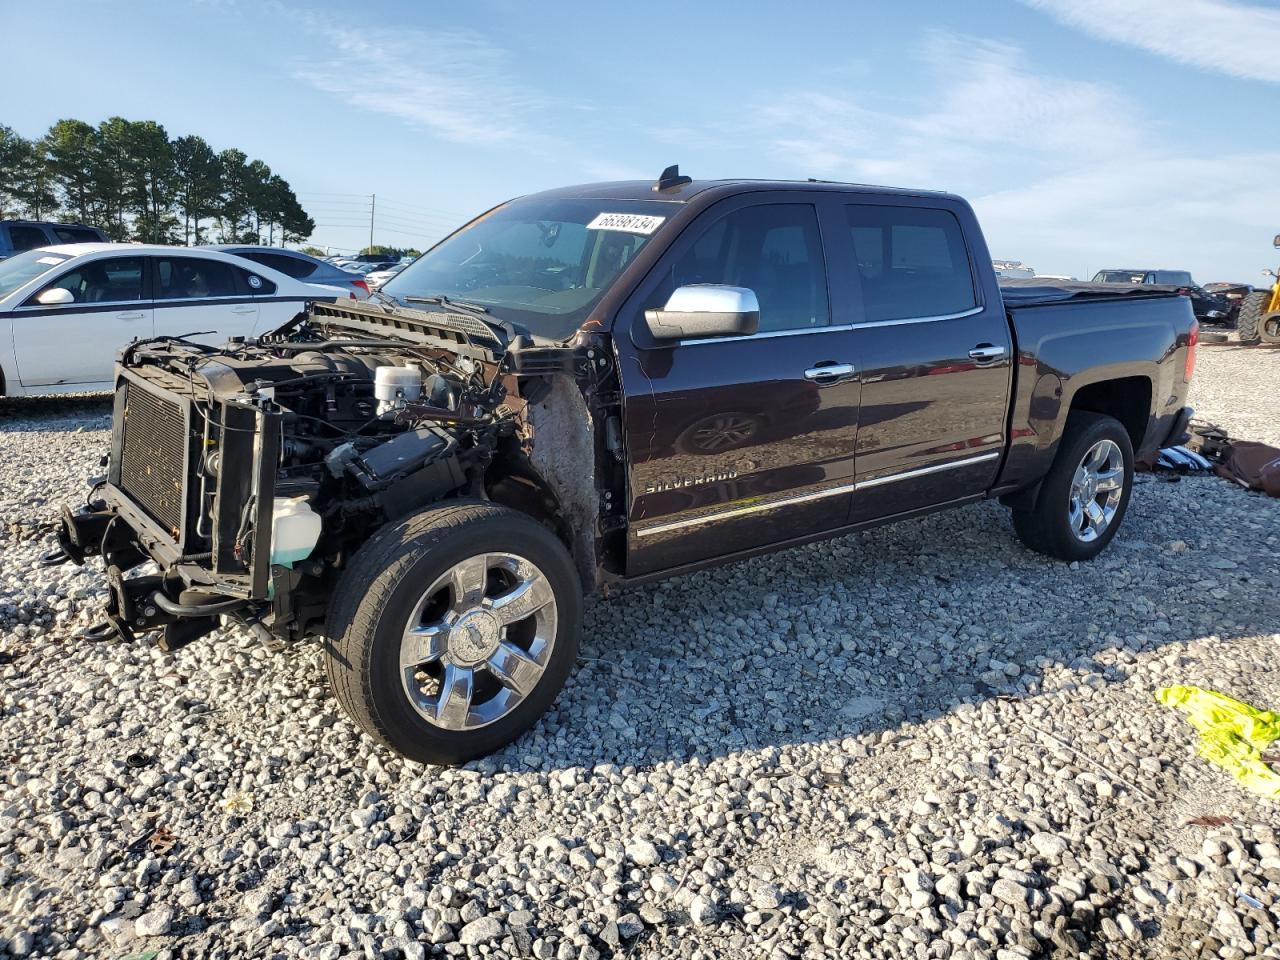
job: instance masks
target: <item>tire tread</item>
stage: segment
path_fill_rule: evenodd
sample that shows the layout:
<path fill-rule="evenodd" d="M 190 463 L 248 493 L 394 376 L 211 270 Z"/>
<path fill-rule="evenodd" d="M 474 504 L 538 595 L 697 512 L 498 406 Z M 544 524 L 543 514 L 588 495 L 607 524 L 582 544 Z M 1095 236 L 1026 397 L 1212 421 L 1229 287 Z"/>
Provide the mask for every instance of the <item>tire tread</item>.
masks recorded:
<path fill-rule="evenodd" d="M 1236 327 L 1239 342 L 1250 344 L 1259 342 L 1261 336 L 1260 331 L 1263 307 L 1269 298 L 1269 292 L 1263 291 L 1256 291 L 1247 295 L 1242 302 L 1237 316 Z"/>

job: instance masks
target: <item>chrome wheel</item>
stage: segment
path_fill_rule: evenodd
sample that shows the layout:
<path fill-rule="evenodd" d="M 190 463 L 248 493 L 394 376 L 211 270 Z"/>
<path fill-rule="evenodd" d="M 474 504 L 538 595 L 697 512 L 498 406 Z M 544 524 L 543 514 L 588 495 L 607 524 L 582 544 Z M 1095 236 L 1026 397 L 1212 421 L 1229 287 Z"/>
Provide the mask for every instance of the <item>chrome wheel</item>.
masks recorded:
<path fill-rule="evenodd" d="M 466 559 L 447 570 L 423 594 L 406 624 L 400 647 L 400 674 L 405 693 L 415 710 L 432 725 L 451 731 L 471 730 L 491 724 L 510 713 L 536 687 L 546 669 L 556 637 L 557 607 L 550 581 L 536 565 L 511 553 L 488 553 Z"/>
<path fill-rule="evenodd" d="M 1102 439 L 1089 448 L 1075 472 L 1072 480 L 1069 501 L 1069 524 L 1075 536 L 1084 543 L 1094 541 L 1106 531 L 1115 517 L 1123 494 L 1124 478 L 1124 458 L 1119 446 L 1111 439 Z"/>

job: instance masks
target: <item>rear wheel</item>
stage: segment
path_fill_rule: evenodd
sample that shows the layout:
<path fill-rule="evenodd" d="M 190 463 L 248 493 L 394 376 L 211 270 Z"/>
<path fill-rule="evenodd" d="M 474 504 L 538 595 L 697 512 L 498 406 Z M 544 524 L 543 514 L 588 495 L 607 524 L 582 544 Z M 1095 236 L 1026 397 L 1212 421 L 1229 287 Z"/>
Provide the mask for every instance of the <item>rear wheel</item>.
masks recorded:
<path fill-rule="evenodd" d="M 576 659 L 582 615 L 581 589 L 569 552 L 553 534 L 524 514 L 488 503 L 468 502 L 433 508 L 386 527 L 357 553 L 333 595 L 328 623 L 327 669 L 335 695 L 350 717 L 371 737 L 414 761 L 458 764 L 496 750 L 529 729 L 554 701 Z"/>
<path fill-rule="evenodd" d="M 1033 550 L 1067 561 L 1089 560 L 1102 551 L 1115 535 L 1125 513 L 1132 489 L 1134 462 L 1131 441 L 1125 428 L 1111 416 L 1081 411 L 1071 412 L 1055 459 L 1042 484 L 1035 506 L 1029 510 L 1014 510 L 1014 527 L 1021 540 Z"/>
<path fill-rule="evenodd" d="M 1260 331 L 1263 309 L 1270 295 L 1264 291 L 1256 291 L 1249 294 L 1242 300 L 1236 324 L 1238 338 L 1241 343 L 1257 343 L 1260 338 Z"/>

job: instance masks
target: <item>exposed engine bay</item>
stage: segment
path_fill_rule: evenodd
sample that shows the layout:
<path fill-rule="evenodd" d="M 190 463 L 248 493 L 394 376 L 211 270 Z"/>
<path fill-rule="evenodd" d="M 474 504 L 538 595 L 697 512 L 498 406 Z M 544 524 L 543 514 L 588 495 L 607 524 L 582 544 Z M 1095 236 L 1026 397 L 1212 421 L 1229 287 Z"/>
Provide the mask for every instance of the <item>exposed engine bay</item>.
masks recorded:
<path fill-rule="evenodd" d="M 107 621 L 120 634 L 164 628 L 163 647 L 177 647 L 216 627 L 216 615 L 232 615 L 264 636 L 299 637 L 322 622 L 328 594 L 348 559 L 384 525 L 446 497 L 503 498 L 568 530 L 555 493 L 538 475 L 530 457 L 533 430 L 525 408 L 551 393 L 550 376 L 569 373 L 568 390 L 578 393 L 574 378 L 592 371 L 570 348 L 543 346 L 465 315 L 398 311 L 389 319 L 372 307 L 314 305 L 309 313 L 269 336 L 213 348 L 174 337 L 136 343 L 121 353 L 111 456 L 87 513 L 65 516 L 62 550 L 73 561 L 101 552 L 113 593 Z M 125 578 L 122 574 L 151 558 L 162 568 L 157 576 Z M 578 425 L 589 436 L 589 417 Z"/>

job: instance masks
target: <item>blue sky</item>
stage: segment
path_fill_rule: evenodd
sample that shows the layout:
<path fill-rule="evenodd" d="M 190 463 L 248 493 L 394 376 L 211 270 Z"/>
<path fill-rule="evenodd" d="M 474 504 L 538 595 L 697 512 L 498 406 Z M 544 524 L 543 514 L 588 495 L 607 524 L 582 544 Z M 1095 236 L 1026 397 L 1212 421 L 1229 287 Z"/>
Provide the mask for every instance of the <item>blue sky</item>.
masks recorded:
<path fill-rule="evenodd" d="M 815 177 L 954 190 L 974 202 L 996 257 L 1020 259 L 1043 272 L 1086 276 L 1102 266 L 1189 267 L 1200 280 L 1253 280 L 1277 258 L 1269 242 L 1280 229 L 1280 55 L 1280 3 L 1219 0 L 899 0 L 895 3 L 574 3 L 474 0 L 467 4 L 381 0 L 361 4 L 240 0 L 100 2 L 60 0 L 53 29 L 48 6 L 4 0 L 6 37 L 56 37 L 56 42 L 9 43 L 0 64 L 0 88 L 8 91 L 0 120 L 33 137 L 60 117 L 156 119 L 175 135 L 198 132 L 219 149 L 234 144 L 288 178 L 319 225 L 315 241 L 349 248 L 368 242 L 367 194 L 378 194 L 377 242 L 423 245 L 465 217 L 510 196 L 571 182 L 653 176 L 671 162 L 696 177 Z"/>

